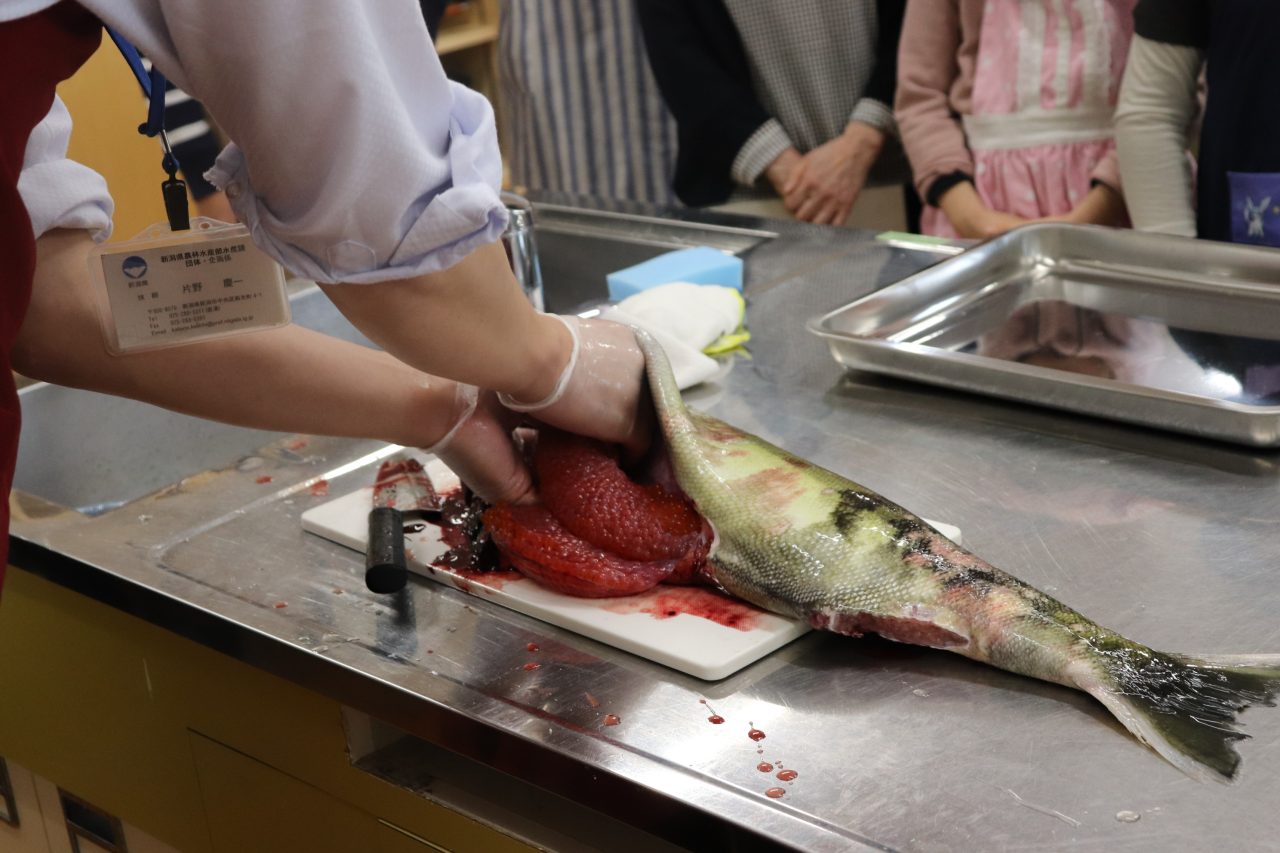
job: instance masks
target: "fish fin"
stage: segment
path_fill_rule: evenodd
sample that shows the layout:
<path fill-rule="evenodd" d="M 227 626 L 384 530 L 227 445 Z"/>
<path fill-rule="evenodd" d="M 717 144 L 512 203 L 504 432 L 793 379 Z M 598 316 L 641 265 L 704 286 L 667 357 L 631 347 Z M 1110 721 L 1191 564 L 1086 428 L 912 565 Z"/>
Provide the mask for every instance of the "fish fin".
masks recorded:
<path fill-rule="evenodd" d="M 1280 687 L 1280 655 L 1192 656 L 1156 652 L 1137 645 L 1101 652 L 1100 666 L 1083 664 L 1076 683 L 1104 704 L 1132 733 L 1189 776 L 1200 780 L 1233 781 L 1242 761 L 1233 744 L 1250 736 L 1238 730 L 1238 714 L 1252 705 L 1274 706 Z"/>

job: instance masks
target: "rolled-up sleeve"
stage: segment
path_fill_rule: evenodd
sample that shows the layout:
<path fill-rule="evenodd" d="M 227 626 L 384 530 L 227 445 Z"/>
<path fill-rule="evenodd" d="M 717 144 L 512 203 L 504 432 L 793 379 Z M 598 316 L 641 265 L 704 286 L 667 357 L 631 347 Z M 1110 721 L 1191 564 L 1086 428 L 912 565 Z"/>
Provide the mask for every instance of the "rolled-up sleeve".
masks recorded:
<path fill-rule="evenodd" d="M 29 215 L 36 239 L 52 229 L 65 228 L 89 230 L 97 242 L 107 239 L 111 232 L 113 205 L 105 180 L 97 172 L 66 158 L 72 124 L 71 117 L 60 98 L 55 98 L 49 113 L 33 130 L 28 140 L 18 183 L 18 189 Z"/>
<path fill-rule="evenodd" d="M 228 0 L 216 4 L 194 0 L 163 0 L 113 5 L 105 0 L 87 0 L 85 4 L 132 40 L 177 84 L 200 100 L 233 141 L 206 176 L 225 193 L 258 245 L 295 273 L 325 283 L 373 283 L 444 270 L 481 245 L 499 238 L 507 216 L 498 194 L 502 171 L 492 108 L 481 95 L 447 79 L 430 41 L 419 5 L 411 0 L 272 0 Z"/>

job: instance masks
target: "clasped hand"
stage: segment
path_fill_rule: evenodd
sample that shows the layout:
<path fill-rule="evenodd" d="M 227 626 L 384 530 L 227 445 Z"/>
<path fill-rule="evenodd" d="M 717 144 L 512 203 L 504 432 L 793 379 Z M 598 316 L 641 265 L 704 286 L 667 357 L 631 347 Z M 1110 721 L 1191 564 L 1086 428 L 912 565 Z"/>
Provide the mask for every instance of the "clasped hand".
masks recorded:
<path fill-rule="evenodd" d="M 786 207 L 798 220 L 819 224 L 842 225 L 846 222 L 872 167 L 884 144 L 884 132 L 856 120 L 850 124 L 842 134 L 802 155 L 794 147 L 785 151 L 766 170 L 766 176 L 782 198 Z"/>

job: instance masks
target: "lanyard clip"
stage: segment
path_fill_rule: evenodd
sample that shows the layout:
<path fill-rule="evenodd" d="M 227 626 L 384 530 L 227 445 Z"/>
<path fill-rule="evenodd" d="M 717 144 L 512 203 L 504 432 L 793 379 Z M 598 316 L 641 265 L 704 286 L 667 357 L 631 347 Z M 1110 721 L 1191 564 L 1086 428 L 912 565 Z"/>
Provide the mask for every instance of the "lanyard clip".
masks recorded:
<path fill-rule="evenodd" d="M 173 152 L 164 129 L 164 104 L 166 81 L 159 69 L 152 66 L 148 74 L 136 49 L 121 35 L 111 27 L 107 27 L 107 32 L 120 50 L 130 67 L 149 101 L 147 121 L 138 127 L 139 133 L 151 137 L 159 135 L 164 152 L 161 165 L 168 177 L 161 185 L 164 204 L 171 231 L 187 230 L 191 227 L 185 182 L 178 178 L 179 163 Z"/>
<path fill-rule="evenodd" d="M 165 152 L 162 165 L 168 176 L 161 186 L 165 208 L 171 231 L 189 230 L 190 222 L 186 183 L 177 177 L 179 164 L 171 149 L 165 132 L 161 130 L 159 135 Z"/>

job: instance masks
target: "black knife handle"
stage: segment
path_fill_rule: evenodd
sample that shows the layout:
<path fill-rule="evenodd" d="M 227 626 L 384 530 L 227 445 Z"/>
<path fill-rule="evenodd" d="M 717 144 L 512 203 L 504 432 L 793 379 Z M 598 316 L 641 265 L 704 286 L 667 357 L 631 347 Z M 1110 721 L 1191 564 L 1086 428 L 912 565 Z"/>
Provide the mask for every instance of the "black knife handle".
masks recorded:
<path fill-rule="evenodd" d="M 368 536 L 365 579 L 368 589 L 376 593 L 392 593 L 403 589 L 407 582 L 407 571 L 405 553 L 404 524 L 402 513 L 395 508 L 379 507 L 370 511 L 368 519 Z"/>

